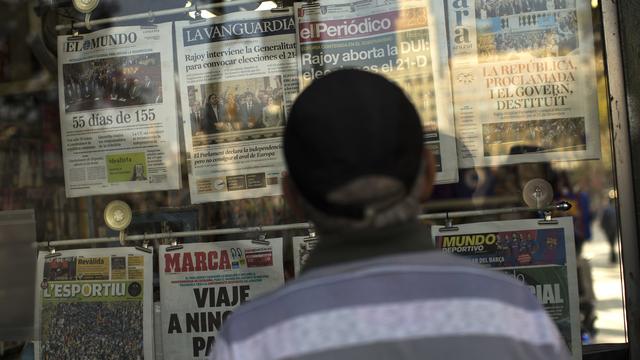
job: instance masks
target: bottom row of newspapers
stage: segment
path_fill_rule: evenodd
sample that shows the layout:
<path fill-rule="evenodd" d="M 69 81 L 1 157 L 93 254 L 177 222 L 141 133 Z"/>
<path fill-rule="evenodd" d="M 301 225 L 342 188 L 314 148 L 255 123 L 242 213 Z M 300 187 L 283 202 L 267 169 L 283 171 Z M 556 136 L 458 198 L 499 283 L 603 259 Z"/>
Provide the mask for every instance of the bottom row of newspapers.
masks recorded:
<path fill-rule="evenodd" d="M 36 297 L 36 359 L 206 359 L 212 353 L 216 336 L 225 320 L 237 306 L 284 285 L 285 279 L 282 238 L 273 238 L 259 243 L 249 240 L 188 244 L 176 247 L 160 246 L 158 257 L 159 291 L 154 312 L 154 283 L 153 254 L 132 247 L 68 250 L 51 255 L 42 251 L 38 258 L 38 273 Z M 432 238 L 438 250 L 462 256 L 514 277 L 528 286 L 556 323 L 575 359 L 581 359 L 577 280 L 572 218 L 566 217 L 550 224 L 533 219 L 479 223 L 461 225 L 454 231 L 437 226 L 432 226 Z M 318 240 L 310 237 L 294 237 L 292 241 L 294 267 L 296 276 Z"/>

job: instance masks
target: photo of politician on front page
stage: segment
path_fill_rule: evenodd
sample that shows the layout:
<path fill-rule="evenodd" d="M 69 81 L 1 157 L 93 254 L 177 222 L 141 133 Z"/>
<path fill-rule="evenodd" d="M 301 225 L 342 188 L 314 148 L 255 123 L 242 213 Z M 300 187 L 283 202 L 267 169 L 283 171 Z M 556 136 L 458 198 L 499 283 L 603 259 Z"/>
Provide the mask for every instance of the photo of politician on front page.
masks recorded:
<path fill-rule="evenodd" d="M 176 37 L 185 142 L 188 154 L 191 203 L 198 203 L 260 197 L 281 194 L 281 179 L 284 168 L 281 139 L 288 111 L 298 91 L 294 19 L 290 10 L 281 12 L 259 11 L 230 14 L 202 22 L 176 22 Z"/>
<path fill-rule="evenodd" d="M 460 166 L 465 167 L 557 160 L 596 159 L 600 157 L 600 145 L 597 92 L 591 10 L 589 2 L 585 0 L 452 0 L 448 2 L 449 42 L 452 59 L 452 81 Z"/>
<path fill-rule="evenodd" d="M 171 24 L 160 24 L 149 27 L 115 27 L 79 36 L 59 36 L 58 41 L 59 69 L 59 96 L 66 193 L 68 197 L 176 189 L 180 187 L 180 161 L 175 92 L 173 84 L 173 53 Z"/>
<path fill-rule="evenodd" d="M 347 2 L 336 0 L 294 3 L 299 47 L 299 67 L 302 89 L 314 80 L 336 70 L 346 68 L 356 68 L 381 74 L 401 87 L 414 105 L 423 122 L 424 142 L 436 157 L 436 183 L 449 183 L 458 181 L 457 157 L 454 136 L 454 126 L 446 44 L 443 3 L 439 2 L 427 2 L 415 0 L 401 1 L 359 1 Z"/>

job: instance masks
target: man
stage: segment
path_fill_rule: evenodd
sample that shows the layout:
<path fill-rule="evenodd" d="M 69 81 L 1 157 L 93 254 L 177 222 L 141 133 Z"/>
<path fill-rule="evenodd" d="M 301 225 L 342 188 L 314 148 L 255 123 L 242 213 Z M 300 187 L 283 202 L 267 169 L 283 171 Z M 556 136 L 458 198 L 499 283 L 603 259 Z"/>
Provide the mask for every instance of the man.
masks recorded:
<path fill-rule="evenodd" d="M 202 135 L 204 130 L 203 131 L 202 114 L 202 110 L 199 101 L 195 101 L 190 107 L 190 120 L 191 124 L 192 136 L 198 135 Z"/>
<path fill-rule="evenodd" d="M 132 84 L 129 91 L 129 105 L 137 105 L 141 104 L 141 98 L 142 90 L 140 85 L 140 81 L 138 78 L 134 78 L 132 82 Z"/>
<path fill-rule="evenodd" d="M 245 93 L 244 101 L 241 105 L 240 110 L 240 120 L 242 124 L 243 129 L 255 128 L 261 118 L 262 112 L 262 108 L 254 98 L 255 97 L 250 91 Z"/>
<path fill-rule="evenodd" d="M 290 206 L 304 213 L 317 227 L 320 240 L 310 256 L 301 276 L 280 290 L 238 308 L 225 324 L 216 340 L 214 358 L 218 360 L 239 359 L 334 359 L 568 359 L 567 351 L 554 325 L 528 289 L 504 275 L 472 265 L 466 260 L 434 251 L 428 228 L 418 223 L 419 200 L 428 198 L 434 181 L 435 161 L 423 146 L 422 127 L 418 114 L 400 88 L 377 75 L 355 70 L 345 70 L 332 73 L 310 85 L 298 98 L 292 108 L 284 134 L 284 151 L 289 171 L 283 189 Z"/>
<path fill-rule="evenodd" d="M 147 180 L 147 177 L 145 176 L 144 165 L 140 163 L 134 165 L 134 172 L 133 170 L 131 181 L 143 181 Z"/>
<path fill-rule="evenodd" d="M 154 83 L 148 75 L 144 75 L 144 82 L 142 86 L 142 102 L 143 104 L 147 104 L 155 102 L 155 96 L 154 91 L 156 87 L 155 83 Z"/>
<path fill-rule="evenodd" d="M 120 82 L 118 86 L 119 93 L 118 96 L 118 101 L 123 102 L 125 102 L 129 95 L 130 85 L 130 79 L 124 76 L 120 77 Z"/>
<path fill-rule="evenodd" d="M 223 122 L 220 116 L 221 114 L 219 110 L 219 100 L 217 94 L 211 93 L 208 98 L 204 110 L 204 121 L 203 128 L 206 133 L 211 134 L 223 130 Z"/>

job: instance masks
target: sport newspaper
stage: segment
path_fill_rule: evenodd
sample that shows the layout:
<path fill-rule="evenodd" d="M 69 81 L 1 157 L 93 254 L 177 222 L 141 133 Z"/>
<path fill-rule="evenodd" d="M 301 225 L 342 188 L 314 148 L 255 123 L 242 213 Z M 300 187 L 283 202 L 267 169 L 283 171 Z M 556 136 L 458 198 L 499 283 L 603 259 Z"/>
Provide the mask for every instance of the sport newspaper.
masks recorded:
<path fill-rule="evenodd" d="M 294 275 L 297 277 L 304 266 L 308 258 L 312 251 L 315 247 L 318 241 L 318 237 L 306 236 L 296 236 L 292 238 L 293 259 L 294 265 Z"/>
<path fill-rule="evenodd" d="M 176 22 L 176 36 L 185 142 L 188 154 L 191 203 L 198 203 L 276 195 L 281 194 L 281 180 L 284 164 L 281 139 L 288 111 L 298 91 L 294 20 L 290 10 L 276 12 L 266 11 L 244 12 L 217 17 L 206 22 Z"/>
<path fill-rule="evenodd" d="M 445 28 L 443 19 L 445 14 L 442 2 L 418 0 L 397 1 L 393 0 L 355 1 L 328 0 L 317 3 L 300 2 L 294 4 L 299 51 L 299 70 L 302 88 L 329 72 L 344 68 L 356 68 L 381 74 L 393 81 L 403 89 L 415 106 L 423 122 L 425 144 L 435 154 L 437 171 L 436 182 L 441 183 L 458 182 L 458 177 L 453 112 L 451 105 L 451 96 Z"/>
<path fill-rule="evenodd" d="M 537 219 L 515 220 L 466 224 L 458 225 L 458 231 L 439 231 L 443 226 L 432 226 L 432 234 L 436 247 L 442 251 L 468 258 L 472 261 L 504 273 L 525 284 L 537 298 L 555 323 L 564 339 L 574 359 L 581 359 L 581 347 L 580 322 L 573 226 L 573 219 L 569 217 L 557 218 L 558 224 L 539 224 Z"/>
<path fill-rule="evenodd" d="M 176 115 L 176 102 L 173 78 L 174 68 L 171 23 L 145 27 L 135 26 L 110 28 L 79 36 L 58 36 L 59 75 L 58 80 L 66 196 L 70 197 L 176 189 L 180 188 L 180 153 Z"/>
<path fill-rule="evenodd" d="M 596 159 L 600 157 L 600 144 L 597 87 L 595 72 L 594 44 L 590 2 L 586 0 L 547 0 L 539 1 L 517 0 L 448 0 L 449 39 L 459 162 L 460 167 L 469 167 L 555 160 Z"/>
<path fill-rule="evenodd" d="M 38 258 L 36 292 L 36 343 L 36 359 L 90 359 L 103 358 L 132 359 L 153 359 L 153 326 L 152 255 L 130 247 L 116 248 L 72 250 L 61 251 L 59 256 L 47 258 L 48 252 L 40 252 Z"/>
<path fill-rule="evenodd" d="M 161 246 L 159 256 L 162 326 L 163 359 L 207 359 L 212 352 L 217 332 L 234 309 L 241 304 L 284 285 L 282 238 L 267 239 L 268 244 L 257 244 L 249 240 L 230 241 L 195 244 L 184 244 L 182 250 L 168 251 L 167 246 Z"/>

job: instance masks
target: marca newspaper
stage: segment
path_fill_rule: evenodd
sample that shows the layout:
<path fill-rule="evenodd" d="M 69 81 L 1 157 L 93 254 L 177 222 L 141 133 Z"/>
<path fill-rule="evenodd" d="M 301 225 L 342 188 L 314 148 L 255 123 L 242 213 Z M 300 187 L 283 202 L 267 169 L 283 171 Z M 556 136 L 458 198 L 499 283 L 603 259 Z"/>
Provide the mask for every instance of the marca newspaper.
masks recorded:
<path fill-rule="evenodd" d="M 600 157 L 600 144 L 597 87 L 595 72 L 594 44 L 590 2 L 585 0 L 453 0 L 448 2 L 449 41 L 451 54 L 453 92 L 460 167 L 468 167 L 554 160 L 595 159 Z"/>
<path fill-rule="evenodd" d="M 292 238 L 293 255 L 294 265 L 294 273 L 297 278 L 302 268 L 305 264 L 308 258 L 312 251 L 315 247 L 318 241 L 318 237 L 302 236 L 296 236 Z"/>
<path fill-rule="evenodd" d="M 163 359 L 206 359 L 212 352 L 216 335 L 226 319 L 236 307 L 284 284 L 282 238 L 267 239 L 267 244 L 257 244 L 249 240 L 230 241 L 195 244 L 184 244 L 182 249 L 169 251 L 167 246 L 161 246 L 159 256 L 162 326 Z"/>
<path fill-rule="evenodd" d="M 189 160 L 189 182 L 192 203 L 198 203 L 257 197 L 281 194 L 281 178 L 284 167 L 281 139 L 288 111 L 298 91 L 294 21 L 290 10 L 276 12 L 256 11 L 239 13 L 218 17 L 206 22 L 176 22 L 177 55 L 179 67 L 185 142 Z"/>
<path fill-rule="evenodd" d="M 458 225 L 458 231 L 439 231 L 443 226 L 432 226 L 432 233 L 436 247 L 442 251 L 466 257 L 474 262 L 502 272 L 527 285 L 554 321 L 572 354 L 573 359 L 581 359 L 581 344 L 576 262 L 574 244 L 573 221 L 571 217 L 556 218 L 558 224 L 539 224 L 539 219 L 533 219 L 475 223 Z"/>
<path fill-rule="evenodd" d="M 80 36 L 58 36 L 59 78 L 59 99 L 66 193 L 68 197 L 175 189 L 180 187 L 180 160 L 176 114 L 176 103 L 173 78 L 173 49 L 171 23 L 147 27 L 115 27 Z"/>
<path fill-rule="evenodd" d="M 36 296 L 36 359 L 153 359 L 153 326 L 152 255 L 133 248 L 123 247 L 100 249 L 72 250 L 60 252 L 60 256 L 47 258 L 48 252 L 40 252 L 38 258 Z"/>
<path fill-rule="evenodd" d="M 421 117 L 424 128 L 424 141 L 437 158 L 437 183 L 457 182 L 458 178 L 447 54 L 443 2 L 412 0 L 403 1 L 383 0 L 348 2 L 336 0 L 319 3 L 294 3 L 299 47 L 299 69 L 302 89 L 314 80 L 332 71 L 344 68 L 357 68 L 382 74 L 399 85 L 412 101 Z"/>

